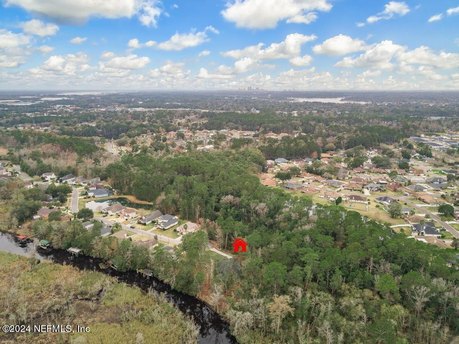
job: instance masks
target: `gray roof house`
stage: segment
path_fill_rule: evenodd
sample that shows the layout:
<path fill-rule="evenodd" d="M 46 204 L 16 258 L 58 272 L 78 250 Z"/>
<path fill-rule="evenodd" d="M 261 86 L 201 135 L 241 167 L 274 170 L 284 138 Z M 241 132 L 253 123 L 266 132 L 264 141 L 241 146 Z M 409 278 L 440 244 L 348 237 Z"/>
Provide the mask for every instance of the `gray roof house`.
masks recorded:
<path fill-rule="evenodd" d="M 162 213 L 158 210 L 156 210 L 154 211 L 148 215 L 141 218 L 140 218 L 138 222 L 141 224 L 145 225 L 149 225 L 150 224 L 162 216 Z"/>
<path fill-rule="evenodd" d="M 283 158 L 278 158 L 274 160 L 276 164 L 280 165 L 281 164 L 285 164 L 289 162 L 287 159 Z"/>
<path fill-rule="evenodd" d="M 427 223 L 421 224 L 414 224 L 413 227 L 413 232 L 420 236 L 426 236 L 439 237 L 441 236 L 440 232 L 436 229 L 434 224 L 431 222 Z"/>
<path fill-rule="evenodd" d="M 161 229 L 166 230 L 178 224 L 178 219 L 176 216 L 172 216 L 172 215 L 167 214 L 159 217 L 157 221 L 158 223 L 158 227 Z"/>
<path fill-rule="evenodd" d="M 377 202 L 381 203 L 382 204 L 387 206 L 391 205 L 391 204 L 396 202 L 396 200 L 390 197 L 386 196 L 376 197 Z"/>
<path fill-rule="evenodd" d="M 104 188 L 102 189 L 97 189 L 88 191 L 88 196 L 98 198 L 107 197 L 112 195 L 112 192 L 109 190 Z"/>

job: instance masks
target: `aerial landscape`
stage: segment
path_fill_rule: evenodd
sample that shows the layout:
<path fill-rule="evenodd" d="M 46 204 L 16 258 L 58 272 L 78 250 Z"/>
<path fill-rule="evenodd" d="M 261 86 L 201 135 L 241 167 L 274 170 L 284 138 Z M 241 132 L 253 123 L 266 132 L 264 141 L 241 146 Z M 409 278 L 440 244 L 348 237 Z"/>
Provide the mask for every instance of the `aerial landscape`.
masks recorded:
<path fill-rule="evenodd" d="M 458 2 L 291 0 L 166 1 L 150 0 L 0 0 L 0 265 L 0 343 L 61 343 L 210 344 L 459 343 L 459 30 Z"/>

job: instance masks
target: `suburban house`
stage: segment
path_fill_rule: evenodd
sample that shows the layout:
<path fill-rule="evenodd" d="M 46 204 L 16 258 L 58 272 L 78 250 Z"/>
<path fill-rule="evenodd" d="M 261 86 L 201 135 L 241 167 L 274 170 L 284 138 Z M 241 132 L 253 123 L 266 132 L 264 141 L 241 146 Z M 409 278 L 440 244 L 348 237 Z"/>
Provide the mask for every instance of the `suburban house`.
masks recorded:
<path fill-rule="evenodd" d="M 283 158 L 278 158 L 274 160 L 277 165 L 287 164 L 289 161 L 287 159 Z"/>
<path fill-rule="evenodd" d="M 44 208 L 39 209 L 36 215 L 35 217 L 34 215 L 34 219 L 47 219 L 51 213 L 58 211 L 59 210 L 53 209 L 49 209 L 51 208 L 42 207 Z"/>
<path fill-rule="evenodd" d="M 111 235 L 111 228 L 108 226 L 104 225 L 101 229 L 100 232 L 101 234 L 100 235 L 101 237 L 105 237 Z"/>
<path fill-rule="evenodd" d="M 159 210 L 156 210 L 151 213 L 150 214 L 139 219 L 139 223 L 144 225 L 148 225 L 152 223 L 157 220 L 157 219 L 163 215 Z"/>
<path fill-rule="evenodd" d="M 108 197 L 112 195 L 112 193 L 110 190 L 103 188 L 104 189 L 99 189 L 89 190 L 88 192 L 88 196 L 97 198 Z"/>
<path fill-rule="evenodd" d="M 411 191 L 418 192 L 424 192 L 427 188 L 427 187 L 420 184 L 413 184 L 415 185 L 411 185 L 406 188 L 410 189 Z"/>
<path fill-rule="evenodd" d="M 121 211 L 121 215 L 126 219 L 132 219 L 136 217 L 137 216 L 137 212 L 136 209 L 132 208 L 128 208 L 126 207 Z"/>
<path fill-rule="evenodd" d="M 404 216 L 408 216 L 412 214 L 413 213 L 415 212 L 410 208 L 406 207 L 403 207 L 401 211 L 401 214 Z"/>
<path fill-rule="evenodd" d="M 298 190 L 302 188 L 303 186 L 302 184 L 298 183 L 291 182 L 287 182 L 284 186 L 284 188 L 291 190 Z"/>
<path fill-rule="evenodd" d="M 380 196 L 382 197 L 377 197 L 376 200 L 377 202 L 382 204 L 386 206 L 390 206 L 393 203 L 397 202 L 396 200 L 390 197 L 386 196 Z"/>
<path fill-rule="evenodd" d="M 427 223 L 419 224 L 414 224 L 413 227 L 413 233 L 415 233 L 419 236 L 442 237 L 441 236 L 440 232 L 436 229 L 435 225 L 431 222 Z"/>
<path fill-rule="evenodd" d="M 83 223 L 83 227 L 87 230 L 91 230 L 94 226 L 94 223 L 92 222 L 88 221 Z"/>
<path fill-rule="evenodd" d="M 434 177 L 427 180 L 428 184 L 433 188 L 437 190 L 439 190 L 447 188 L 448 184 L 446 179 L 438 177 Z"/>
<path fill-rule="evenodd" d="M 49 182 L 56 179 L 57 178 L 55 174 L 52 172 L 48 172 L 50 173 L 43 173 L 41 176 L 41 178 L 45 181 Z"/>
<path fill-rule="evenodd" d="M 76 177 L 74 175 L 70 174 L 68 175 L 67 175 L 61 178 L 60 181 L 61 183 L 74 184 L 76 183 Z"/>
<path fill-rule="evenodd" d="M 158 225 L 158 228 L 165 230 L 169 229 L 178 224 L 178 219 L 176 216 L 172 216 L 172 215 L 167 214 L 159 217 L 157 221 Z"/>
<path fill-rule="evenodd" d="M 365 185 L 365 189 L 366 189 L 371 192 L 384 191 L 385 191 L 385 186 L 380 184 L 372 183 Z"/>
<path fill-rule="evenodd" d="M 347 197 L 348 202 L 357 203 L 367 204 L 368 202 L 367 198 L 363 196 L 359 195 L 351 195 Z"/>
<path fill-rule="evenodd" d="M 197 232 L 195 231 L 199 230 L 199 225 L 195 223 L 189 222 L 188 222 L 176 228 L 177 232 L 183 235 L 190 233 Z"/>
<path fill-rule="evenodd" d="M 94 212 L 103 212 L 105 209 L 110 207 L 110 203 L 108 201 L 104 202 L 98 202 L 92 201 L 87 203 L 86 202 L 86 207 Z"/>
<path fill-rule="evenodd" d="M 125 207 L 118 203 L 117 203 L 110 206 L 103 210 L 103 211 L 109 215 L 117 215 L 121 213 L 124 209 Z"/>

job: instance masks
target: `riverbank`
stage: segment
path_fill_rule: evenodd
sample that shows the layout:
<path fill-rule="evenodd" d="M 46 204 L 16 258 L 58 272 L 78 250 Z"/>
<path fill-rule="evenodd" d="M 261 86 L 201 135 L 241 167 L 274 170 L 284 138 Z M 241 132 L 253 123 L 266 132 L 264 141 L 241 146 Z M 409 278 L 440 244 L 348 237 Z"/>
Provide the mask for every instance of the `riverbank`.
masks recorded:
<path fill-rule="evenodd" d="M 192 321 L 182 314 L 163 297 L 154 293 L 145 294 L 140 288 L 130 286 L 102 273 L 93 271 L 83 271 L 68 265 L 64 266 L 46 261 L 40 262 L 8 253 L 0 252 L 0 317 L 2 325 L 9 324 L 21 324 L 26 332 L 33 333 L 0 334 L 0 342 L 33 343 L 56 343 L 60 342 L 99 343 L 127 343 L 140 340 L 145 343 L 155 343 L 159 337 L 162 343 L 198 343 L 198 330 Z M 58 325 L 62 328 L 55 332 L 37 333 L 36 325 Z"/>
<path fill-rule="evenodd" d="M 21 246 L 13 240 L 14 236 L 9 234 L 0 233 L 0 251 L 5 251 L 29 257 L 34 257 L 64 265 L 71 265 L 76 269 L 88 271 L 96 271 L 110 276 L 115 278 L 119 281 L 139 288 L 147 292 L 152 290 L 161 294 L 167 301 L 173 305 L 184 314 L 192 319 L 199 333 L 198 338 L 198 343 L 207 344 L 228 344 L 237 343 L 235 338 L 229 334 L 229 326 L 209 305 L 192 296 L 177 291 L 173 289 L 167 284 L 159 280 L 152 276 L 150 277 L 140 274 L 134 271 L 121 272 L 108 267 L 108 264 L 101 259 L 81 255 L 77 256 L 73 256 L 65 250 L 53 249 L 45 253 L 40 250 L 36 251 L 33 243 Z"/>

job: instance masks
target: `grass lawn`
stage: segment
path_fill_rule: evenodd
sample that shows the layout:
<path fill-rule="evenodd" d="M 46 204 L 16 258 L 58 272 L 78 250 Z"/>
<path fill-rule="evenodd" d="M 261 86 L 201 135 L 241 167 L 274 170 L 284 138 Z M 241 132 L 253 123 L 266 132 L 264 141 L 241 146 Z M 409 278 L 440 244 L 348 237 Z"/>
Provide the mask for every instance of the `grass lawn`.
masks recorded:
<path fill-rule="evenodd" d="M 444 239 L 452 239 L 455 237 L 452 234 L 445 230 L 446 231 L 441 231 L 441 238 Z"/>
<path fill-rule="evenodd" d="M 458 230 L 459 230 L 459 224 L 451 224 L 452 227 Z"/>
<path fill-rule="evenodd" d="M 179 237 L 178 233 L 176 231 L 175 233 L 175 228 L 177 228 L 177 226 L 176 226 L 167 230 L 155 229 L 151 230 L 151 232 L 169 237 L 174 239 Z"/>
<path fill-rule="evenodd" d="M 211 251 L 209 251 L 210 258 L 216 262 L 217 262 L 229 259 L 230 258 L 227 258 L 215 252 Z"/>
<path fill-rule="evenodd" d="M 0 293 L 5 296 L 1 301 L 2 310 L 0 320 L 3 324 L 65 324 L 89 327 L 90 333 L 24 333 L 8 338 L 0 332 L 0 343 L 84 343 L 88 344 L 131 343 L 138 333 L 142 333 L 143 343 L 157 343 L 159 337 L 162 344 L 195 343 L 197 339 L 197 330 L 191 321 L 161 297 L 144 293 L 138 288 L 119 283 L 116 279 L 98 272 L 82 271 L 72 267 L 44 262 L 37 264 L 26 258 L 0 252 Z"/>

